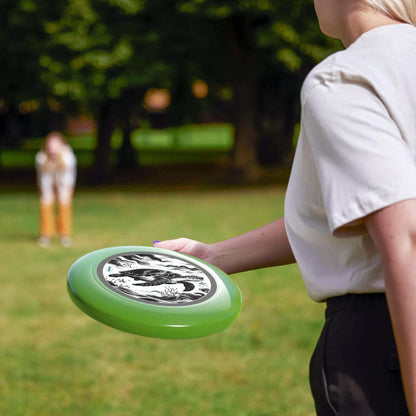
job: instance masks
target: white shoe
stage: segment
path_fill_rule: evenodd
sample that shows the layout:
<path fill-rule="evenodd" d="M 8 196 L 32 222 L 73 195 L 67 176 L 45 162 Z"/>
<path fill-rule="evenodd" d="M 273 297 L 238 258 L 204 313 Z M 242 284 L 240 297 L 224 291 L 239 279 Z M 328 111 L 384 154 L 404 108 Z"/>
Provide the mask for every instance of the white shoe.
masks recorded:
<path fill-rule="evenodd" d="M 38 239 L 38 243 L 40 247 L 45 248 L 49 246 L 50 245 L 50 241 L 49 237 L 42 236 Z"/>
<path fill-rule="evenodd" d="M 72 238 L 67 236 L 63 237 L 61 237 L 61 245 L 64 247 L 70 247 L 72 244 Z"/>

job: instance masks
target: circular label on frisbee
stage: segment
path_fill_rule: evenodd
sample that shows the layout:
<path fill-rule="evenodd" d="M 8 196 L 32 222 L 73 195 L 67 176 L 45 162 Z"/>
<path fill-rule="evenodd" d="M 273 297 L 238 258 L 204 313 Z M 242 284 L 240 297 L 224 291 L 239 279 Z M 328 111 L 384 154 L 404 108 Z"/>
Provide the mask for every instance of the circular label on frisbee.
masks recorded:
<path fill-rule="evenodd" d="M 100 279 L 108 288 L 121 295 L 141 302 L 169 306 L 185 306 L 205 301 L 215 293 L 217 286 L 213 277 L 206 271 L 193 262 L 171 255 L 142 252 L 129 252 L 111 256 L 105 259 L 99 264 L 97 272 Z"/>

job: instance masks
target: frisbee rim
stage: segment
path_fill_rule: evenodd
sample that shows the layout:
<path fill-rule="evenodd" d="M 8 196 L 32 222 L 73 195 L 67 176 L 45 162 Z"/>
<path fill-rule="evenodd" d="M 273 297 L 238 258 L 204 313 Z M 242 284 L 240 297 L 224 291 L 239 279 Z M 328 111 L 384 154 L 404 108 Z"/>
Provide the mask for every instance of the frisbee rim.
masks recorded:
<path fill-rule="evenodd" d="M 202 260 L 186 254 L 160 248 L 141 246 L 116 246 L 93 251 L 81 257 L 73 263 L 68 273 L 67 284 L 67 290 L 74 304 L 93 319 L 117 329 L 139 335 L 161 338 L 192 338 L 210 335 L 224 330 L 236 320 L 241 310 L 242 302 L 242 296 L 237 284 L 222 271 L 214 266 Z M 216 287 L 212 294 L 198 302 L 177 305 L 153 304 L 128 297 L 113 290 L 103 282 L 98 273 L 100 264 L 112 257 L 128 253 L 149 253 L 165 255 L 186 261 L 203 270 L 208 276 L 214 280 Z"/>

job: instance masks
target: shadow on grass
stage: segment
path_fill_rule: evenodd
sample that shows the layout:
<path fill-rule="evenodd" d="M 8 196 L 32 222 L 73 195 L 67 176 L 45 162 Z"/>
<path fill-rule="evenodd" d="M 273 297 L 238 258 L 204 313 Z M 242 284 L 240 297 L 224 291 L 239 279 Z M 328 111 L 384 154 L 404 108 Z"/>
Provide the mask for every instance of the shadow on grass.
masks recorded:
<path fill-rule="evenodd" d="M 242 178 L 229 167 L 216 164 L 187 164 L 185 165 L 166 165 L 141 167 L 126 171 L 112 171 L 104 184 L 98 185 L 91 183 L 89 170 L 85 168 L 78 169 L 77 182 L 77 189 L 84 189 L 153 190 L 163 192 L 180 191 L 184 190 L 223 189 L 250 187 L 258 187 L 272 185 L 279 185 L 286 186 L 290 171 L 288 167 L 262 169 L 260 177 L 256 182 L 250 183 L 244 182 Z M 36 177 L 34 169 L 3 169 L 0 173 L 0 193 L 36 191 Z"/>
<path fill-rule="evenodd" d="M 18 243 L 27 242 L 31 243 L 36 244 L 39 237 L 37 233 L 22 231 L 24 232 L 4 233 L 0 234 L 0 242 L 4 242 L 9 243 L 14 242 Z"/>

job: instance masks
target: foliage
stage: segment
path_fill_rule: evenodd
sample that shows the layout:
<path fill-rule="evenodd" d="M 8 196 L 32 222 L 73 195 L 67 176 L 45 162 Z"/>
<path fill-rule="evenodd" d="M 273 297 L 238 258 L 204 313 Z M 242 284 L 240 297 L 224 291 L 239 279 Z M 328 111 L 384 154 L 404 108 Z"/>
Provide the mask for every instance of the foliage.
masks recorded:
<path fill-rule="evenodd" d="M 272 63 L 281 63 L 291 72 L 298 72 L 308 57 L 316 63 L 340 48 L 339 42 L 323 37 L 319 29 L 313 6 L 313 0 L 295 0 L 290 2 L 267 0 L 248 0 L 236 2 L 232 0 L 225 1 L 211 0 L 182 0 L 178 6 L 181 11 L 194 15 L 204 15 L 212 19 L 221 20 L 227 19 L 237 16 L 245 16 L 254 22 L 253 47 L 263 52 L 270 58 Z"/>
<path fill-rule="evenodd" d="M 17 104 L 24 100 L 30 100 L 36 98 L 46 98 L 45 85 L 39 82 L 41 69 L 38 62 L 39 56 L 48 42 L 48 37 L 43 28 L 44 23 L 60 13 L 60 3 L 47 0 L 40 2 L 29 0 L 2 0 L 0 8 L 0 99 L 7 104 Z"/>
<path fill-rule="evenodd" d="M 265 60 L 265 66 L 281 64 L 288 70 L 294 72 L 299 71 L 307 58 L 318 61 L 337 48 L 340 44 L 328 40 L 319 33 L 311 0 L 299 0 L 288 2 L 264 0 L 229 1 L 206 0 L 65 0 L 60 2 L 23 0 L 19 1 L 3 0 L 0 18 L 0 56 L 6 65 L 2 65 L 0 71 L 0 97 L 20 101 L 47 93 L 69 102 L 77 102 L 92 107 L 106 98 L 120 98 L 126 90 L 143 89 L 156 86 L 172 89 L 178 78 L 179 69 L 189 74 L 190 79 L 200 76 L 222 83 L 230 82 L 225 72 L 227 50 L 220 23 L 236 16 L 244 16 L 252 22 L 252 47 L 260 52 Z"/>
<path fill-rule="evenodd" d="M 159 61 L 156 56 L 152 56 L 158 44 L 158 35 L 150 29 L 149 24 L 140 12 L 143 8 L 143 2 L 118 1 L 68 0 L 67 5 L 59 20 L 51 22 L 44 27 L 53 40 L 52 48 L 39 59 L 45 71 L 44 78 L 51 87 L 52 93 L 58 97 L 80 102 L 92 108 L 106 98 L 119 98 L 124 90 L 158 82 L 169 69 L 167 65 Z"/>
<path fill-rule="evenodd" d="M 121 99 L 126 92 L 135 92 L 140 100 L 146 90 L 153 87 L 173 89 L 179 77 L 195 70 L 197 57 L 206 56 L 206 51 L 207 43 L 201 36 L 204 27 L 176 12 L 175 2 L 166 0 L 162 2 L 153 0 L 129 1 L 101 0 L 67 0 L 67 4 L 59 19 L 48 23 L 45 28 L 52 40 L 52 45 L 39 59 L 44 70 L 43 79 L 51 88 L 53 94 L 61 99 L 83 103 L 88 108 L 94 108 L 106 99 Z"/>
<path fill-rule="evenodd" d="M 298 120 L 299 110 L 296 99 L 304 76 L 314 64 L 340 47 L 339 43 L 326 38 L 320 33 L 313 9 L 313 0 L 274 1 L 270 0 L 103 0 L 63 0 L 59 2 L 24 0 L 3 0 L 4 13 L 0 13 L 0 56 L 7 64 L 0 68 L 0 99 L 9 105 L 25 100 L 41 99 L 41 104 L 60 109 L 64 114 L 69 111 L 88 112 L 98 123 L 95 174 L 97 181 L 108 178 L 109 139 L 116 125 L 123 128 L 125 140 L 120 155 L 120 166 L 128 162 L 131 149 L 129 142 L 130 131 L 149 115 L 142 107 L 144 93 L 151 88 L 165 88 L 171 93 L 171 106 L 158 119 L 161 125 L 179 125 L 204 119 L 231 122 L 235 125 L 236 136 L 233 162 L 237 169 L 250 170 L 257 162 L 256 153 L 271 154 L 270 143 L 277 147 L 274 152 L 282 157 L 290 150 L 293 128 Z M 192 95 L 191 84 L 198 79 L 205 80 L 209 86 L 209 95 L 200 101 Z"/>
<path fill-rule="evenodd" d="M 299 102 L 298 97 L 302 82 L 308 71 L 319 61 L 340 47 L 338 42 L 325 38 L 320 32 L 313 8 L 313 0 L 296 0 L 289 2 L 263 0 L 259 1 L 249 0 L 239 2 L 210 0 L 181 0 L 178 5 L 180 11 L 194 17 L 206 19 L 213 22 L 221 22 L 225 28 L 222 43 L 227 57 L 226 64 L 228 80 L 232 88 L 233 98 L 232 102 L 233 116 L 232 121 L 236 128 L 236 136 L 233 165 L 243 179 L 255 181 L 259 176 L 258 163 L 269 165 L 281 162 L 290 155 L 293 130 L 299 119 Z"/>

